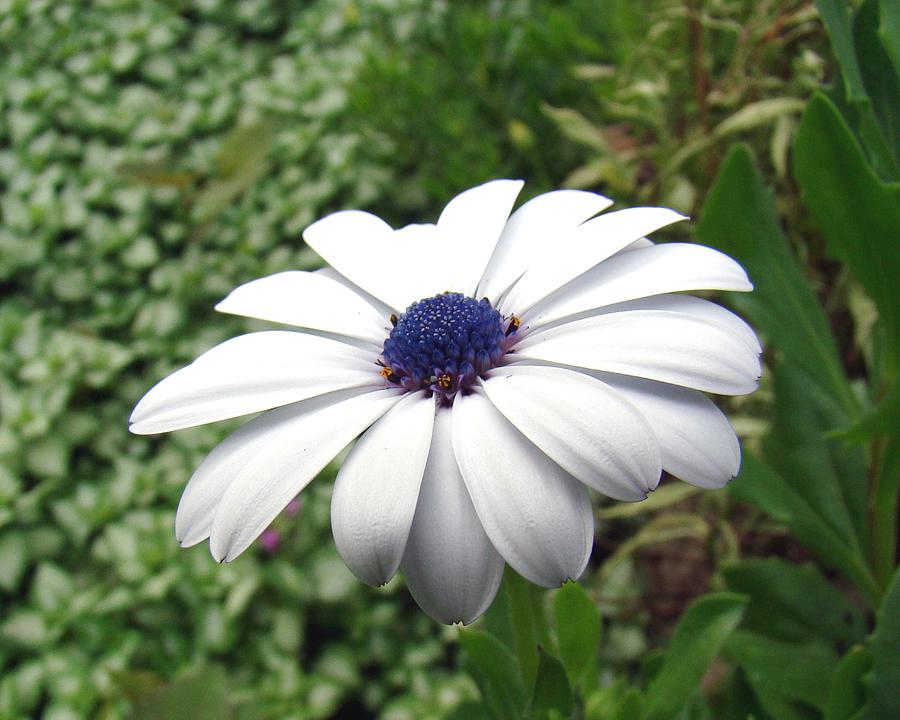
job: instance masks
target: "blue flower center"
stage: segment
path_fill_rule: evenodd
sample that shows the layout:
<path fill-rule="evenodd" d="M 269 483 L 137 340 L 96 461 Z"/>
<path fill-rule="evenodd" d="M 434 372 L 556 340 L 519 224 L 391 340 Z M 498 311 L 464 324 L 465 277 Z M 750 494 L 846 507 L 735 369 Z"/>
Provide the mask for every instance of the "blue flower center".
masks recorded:
<path fill-rule="evenodd" d="M 510 337 L 518 327 L 518 321 L 514 316 L 506 322 L 487 299 L 476 300 L 459 293 L 448 292 L 413 303 L 398 317 L 391 316 L 394 328 L 384 343 L 382 354 L 382 375 L 390 382 L 411 390 L 427 389 L 451 400 L 459 390 L 467 388 L 483 373 L 500 364 L 510 344 Z"/>

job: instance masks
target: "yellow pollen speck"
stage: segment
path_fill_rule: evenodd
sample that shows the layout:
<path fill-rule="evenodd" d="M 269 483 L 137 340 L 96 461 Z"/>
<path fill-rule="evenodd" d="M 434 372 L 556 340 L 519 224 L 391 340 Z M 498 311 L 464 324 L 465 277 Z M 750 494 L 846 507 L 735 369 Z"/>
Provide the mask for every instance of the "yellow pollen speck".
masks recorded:
<path fill-rule="evenodd" d="M 449 389 L 452 383 L 452 379 L 450 375 L 446 373 L 442 373 L 437 379 L 435 383 L 444 389 Z"/>

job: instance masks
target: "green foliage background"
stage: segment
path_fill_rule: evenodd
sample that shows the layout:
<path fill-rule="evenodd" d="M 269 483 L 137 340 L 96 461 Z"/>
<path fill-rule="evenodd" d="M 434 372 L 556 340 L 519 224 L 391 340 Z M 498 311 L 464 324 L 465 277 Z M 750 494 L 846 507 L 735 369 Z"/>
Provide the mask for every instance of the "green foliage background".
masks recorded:
<path fill-rule="evenodd" d="M 512 715 L 651 718 L 850 718 L 876 689 L 867 718 L 889 707 L 891 631 L 883 625 L 864 646 L 895 566 L 897 443 L 895 292 L 897 252 L 897 82 L 898 48 L 881 29 L 899 21 L 886 4 L 869 1 L 853 16 L 843 3 L 707 2 L 465 2 L 320 0 L 301 2 L 0 0 L 0 666 L 0 718 L 213 718 L 474 718 Z M 670 482 L 641 505 L 599 507 L 599 538 L 582 595 L 569 587 L 544 595 L 510 577 L 482 628 L 466 634 L 437 626 L 415 607 L 399 580 L 375 591 L 354 580 L 336 555 L 328 526 L 331 470 L 305 491 L 299 514 L 276 521 L 282 539 L 277 553 L 255 548 L 230 565 L 216 565 L 204 546 L 182 551 L 172 535 L 174 508 L 192 470 L 235 422 L 148 439 L 127 434 L 129 410 L 152 383 L 225 338 L 258 326 L 213 313 L 212 306 L 237 284 L 274 272 L 318 265 L 298 235 L 314 219 L 336 208 L 368 208 L 396 224 L 433 217 L 454 193 L 492 177 L 525 177 L 529 195 L 563 185 L 600 189 L 621 204 L 660 203 L 700 216 L 698 240 L 727 250 L 747 266 L 759 291 L 740 306 L 770 344 L 762 390 L 728 408 L 745 443 L 745 471 L 728 492 L 702 494 Z M 827 697 L 815 681 L 836 672 L 847 692 Z M 840 214 L 850 167 L 858 214 Z M 690 592 L 660 590 L 684 565 Z M 881 613 L 896 626 L 897 582 Z M 882 236 L 866 258 L 850 238 Z M 821 612 L 805 613 L 796 588 L 804 588 Z M 852 446 L 824 433 L 851 426 Z M 684 612 L 687 601 L 707 589 L 732 591 L 703 598 Z M 784 658 L 807 673 L 778 677 Z M 883 495 L 872 517 L 867 480 Z M 752 147 L 726 152 L 736 139 Z M 724 648 L 727 662 L 708 669 Z M 675 608 L 662 612 L 656 594 Z"/>

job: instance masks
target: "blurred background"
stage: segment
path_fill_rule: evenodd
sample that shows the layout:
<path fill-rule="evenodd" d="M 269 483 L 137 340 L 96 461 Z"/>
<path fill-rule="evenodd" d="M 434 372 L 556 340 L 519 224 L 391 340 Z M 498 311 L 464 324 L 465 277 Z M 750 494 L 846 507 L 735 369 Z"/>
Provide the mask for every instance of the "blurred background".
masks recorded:
<path fill-rule="evenodd" d="M 816 4 L 804 1 L 696 0 L 442 1 L 0 0 L 0 708 L 1 718 L 464 718 L 480 687 L 461 664 L 457 629 L 439 626 L 417 609 L 399 578 L 377 591 L 353 579 L 334 550 L 328 522 L 333 467 L 309 487 L 253 548 L 230 565 L 217 565 L 204 544 L 182 551 L 173 536 L 174 512 L 186 480 L 206 454 L 237 422 L 147 438 L 128 435 L 127 416 L 148 387 L 219 341 L 262 326 L 213 312 L 214 304 L 243 282 L 282 270 L 316 268 L 320 261 L 299 239 L 304 226 L 334 209 L 365 208 L 396 224 L 434 219 L 453 194 L 494 177 L 524 178 L 526 197 L 560 187 L 588 188 L 615 198 L 616 207 L 658 203 L 698 217 L 729 146 L 739 141 L 758 166 L 756 181 L 774 188 L 774 205 L 811 296 L 820 300 L 848 381 L 866 380 L 866 345 L 877 314 L 872 300 L 832 255 L 802 205 L 788 154 L 811 92 L 842 84 Z M 603 616 L 600 682 L 639 677 L 650 653 L 665 646 L 675 623 L 693 598 L 726 585 L 721 568 L 740 559 L 775 556 L 791 564 L 813 559 L 782 514 L 772 518 L 735 491 L 704 492 L 668 479 L 651 502 L 631 506 L 597 502 L 598 536 L 583 584 Z M 722 663 L 705 675 L 703 691 L 729 695 L 719 711 L 688 717 L 780 717 L 751 680 Z M 758 393 L 725 406 L 747 449 L 761 448 L 775 416 L 772 374 L 767 370 Z M 828 581 L 869 621 L 853 584 L 827 569 Z M 807 691 L 794 718 L 821 717 Z M 688 239 L 687 225 L 654 239 Z M 846 454 L 862 468 L 859 448 Z"/>

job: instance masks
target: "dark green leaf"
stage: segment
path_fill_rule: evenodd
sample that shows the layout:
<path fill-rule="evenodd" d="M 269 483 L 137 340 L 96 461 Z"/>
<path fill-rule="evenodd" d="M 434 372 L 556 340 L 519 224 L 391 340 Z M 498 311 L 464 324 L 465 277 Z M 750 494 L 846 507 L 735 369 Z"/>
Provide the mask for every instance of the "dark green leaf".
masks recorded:
<path fill-rule="evenodd" d="M 704 596 L 693 602 L 685 611 L 675 627 L 663 666 L 648 688 L 645 709 L 647 720 L 670 720 L 688 701 L 699 685 L 709 666 L 718 654 L 724 643 L 740 622 L 747 605 L 747 597 L 731 593 L 719 593 Z"/>
<path fill-rule="evenodd" d="M 804 499 L 796 493 L 782 476 L 750 453 L 745 453 L 739 477 L 729 485 L 729 491 L 736 497 L 753 504 L 780 522 L 789 525 L 796 537 L 827 566 L 841 572 L 856 585 L 871 604 L 876 604 L 879 592 L 863 558 L 847 546 L 846 541 L 838 535 Z"/>
<path fill-rule="evenodd" d="M 780 229 L 771 192 L 764 186 L 748 148 L 739 144 L 725 158 L 704 205 L 696 229 L 697 240 L 734 256 L 747 270 L 756 287 L 752 294 L 730 296 L 732 302 L 763 330 L 769 341 L 808 373 L 821 387 L 835 396 L 852 417 L 856 415 L 857 402 L 846 379 L 826 317 L 814 297 Z"/>
<path fill-rule="evenodd" d="M 873 563 L 876 578 L 883 587 L 887 586 L 896 565 L 898 510 L 898 500 L 900 500 L 900 432 L 895 431 L 880 448 L 880 456 L 873 493 L 872 531 Z"/>
<path fill-rule="evenodd" d="M 900 5 L 894 0 L 880 0 L 879 6 L 880 14 L 880 21 L 879 36 L 885 49 L 891 60 L 895 73 L 900 75 Z"/>
<path fill-rule="evenodd" d="M 778 558 L 749 560 L 726 566 L 722 570 L 728 589 L 750 596 L 750 602 L 745 615 L 743 628 L 777 639 L 791 641 L 804 641 L 823 639 L 844 648 L 862 640 L 865 633 L 865 620 L 856 608 L 824 578 L 815 565 L 795 565 Z"/>
<path fill-rule="evenodd" d="M 885 375 L 889 380 L 897 378 L 900 344 L 900 306 L 896 298 L 897 280 L 900 276 L 900 184 L 884 184 L 869 168 L 858 145 L 834 105 L 820 93 L 812 98 L 799 127 L 794 148 L 794 171 L 803 193 L 803 200 L 815 218 L 826 240 L 828 254 L 847 265 L 875 302 L 879 312 L 879 322 L 884 334 Z"/>
<path fill-rule="evenodd" d="M 473 677 L 481 690 L 485 703 L 492 716 L 498 720 L 521 717 L 526 703 L 526 694 L 519 672 L 516 659 L 507 647 L 494 636 L 477 630 L 460 630 L 460 644 L 465 653 L 466 668 Z"/>
<path fill-rule="evenodd" d="M 733 634 L 727 644 L 727 655 L 740 665 L 763 706 L 773 717 L 786 720 L 811 719 L 817 717 L 824 708 L 826 694 L 823 690 L 824 681 L 831 676 L 837 664 L 837 656 L 831 648 L 820 642 L 799 644 L 782 642 L 748 632 L 741 631 Z"/>
<path fill-rule="evenodd" d="M 442 720 L 491 720 L 491 716 L 484 706 L 474 701 L 468 701 L 462 703 L 457 706 L 448 714 L 443 716 Z"/>
<path fill-rule="evenodd" d="M 536 717 L 546 717 L 551 711 L 555 711 L 564 716 L 570 715 L 572 711 L 572 692 L 565 670 L 559 660 L 546 653 L 543 648 L 538 648 L 538 655 L 539 659 L 535 681 L 534 691 L 531 702 L 531 714 Z"/>
<path fill-rule="evenodd" d="M 847 100 L 855 111 L 858 117 L 857 124 L 860 136 L 877 170 L 888 177 L 896 177 L 897 169 L 896 158 L 882 132 L 871 103 L 863 77 L 853 36 L 850 7 L 844 0 L 816 0 L 819 11 L 828 32 L 834 52 L 841 70 Z"/>
<path fill-rule="evenodd" d="M 601 621 L 599 611 L 584 589 L 577 582 L 568 582 L 557 591 L 554 598 L 554 617 L 561 658 L 572 687 L 588 680 L 588 676 L 596 673 L 596 660 L 601 630 Z"/>
<path fill-rule="evenodd" d="M 862 712 L 861 720 L 880 720 L 900 717 L 900 638 L 900 570 L 896 570 L 879 612 L 876 628 L 871 638 L 872 671 L 866 678 L 869 690 L 869 701 Z"/>
<path fill-rule="evenodd" d="M 840 661 L 832 676 L 829 688 L 827 702 L 825 707 L 824 720 L 851 720 L 863 705 L 866 698 L 863 676 L 871 667 L 872 663 L 871 652 L 862 646 L 855 646 Z"/>
<path fill-rule="evenodd" d="M 862 418 L 855 424 L 843 430 L 832 431 L 831 435 L 845 440 L 852 443 L 862 443 L 868 440 L 874 435 L 890 433 L 900 426 L 900 383 L 895 383 L 894 385 L 876 408 Z"/>
<path fill-rule="evenodd" d="M 228 681 L 223 669 L 219 667 L 210 667 L 194 675 L 170 683 L 137 699 L 134 716 L 135 720 L 223 720 L 234 716 L 228 700 Z"/>
<path fill-rule="evenodd" d="M 891 61 L 879 37 L 879 0 L 866 0 L 858 12 L 854 21 L 853 34 L 864 84 L 869 97 L 874 115 L 880 126 L 880 130 L 892 158 L 897 161 L 900 144 L 900 78 L 897 73 L 886 71 L 890 66 Z M 886 9 L 883 2 L 880 11 L 897 13 L 897 9 Z"/>
<path fill-rule="evenodd" d="M 774 421 L 763 442 L 763 456 L 783 478 L 790 479 L 791 488 L 806 501 L 819 517 L 860 556 L 867 547 L 866 470 L 862 450 L 837 439 L 828 440 L 825 436 L 829 429 L 846 425 L 847 417 L 831 396 L 811 381 L 805 373 L 785 362 L 772 364 L 776 402 Z"/>
<path fill-rule="evenodd" d="M 855 50 L 851 29 L 851 10 L 849 4 L 843 0 L 815 0 L 820 16 L 826 28 L 843 77 L 847 95 L 849 102 L 855 102 L 864 101 L 867 97 Z"/>

